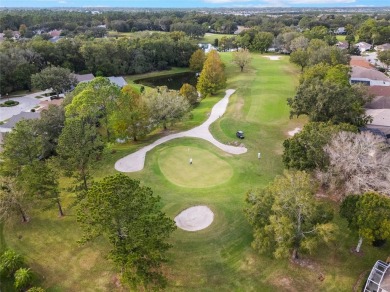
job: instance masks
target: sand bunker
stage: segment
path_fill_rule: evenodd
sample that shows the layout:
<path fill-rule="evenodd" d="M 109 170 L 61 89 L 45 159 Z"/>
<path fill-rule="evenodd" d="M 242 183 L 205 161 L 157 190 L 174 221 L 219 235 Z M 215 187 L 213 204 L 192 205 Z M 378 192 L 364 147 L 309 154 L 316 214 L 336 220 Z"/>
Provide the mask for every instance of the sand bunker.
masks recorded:
<path fill-rule="evenodd" d="M 183 211 L 178 215 L 176 216 L 174 220 L 177 226 L 182 229 L 188 231 L 196 231 L 201 230 L 206 228 L 213 222 L 214 216 L 213 212 L 206 206 L 195 206 L 187 209 Z"/>
<path fill-rule="evenodd" d="M 280 60 L 280 56 L 263 56 L 269 59 L 270 60 Z"/>
<path fill-rule="evenodd" d="M 300 132 L 301 130 L 302 129 L 298 127 L 293 130 L 288 132 L 289 136 L 294 136 L 295 134 Z"/>

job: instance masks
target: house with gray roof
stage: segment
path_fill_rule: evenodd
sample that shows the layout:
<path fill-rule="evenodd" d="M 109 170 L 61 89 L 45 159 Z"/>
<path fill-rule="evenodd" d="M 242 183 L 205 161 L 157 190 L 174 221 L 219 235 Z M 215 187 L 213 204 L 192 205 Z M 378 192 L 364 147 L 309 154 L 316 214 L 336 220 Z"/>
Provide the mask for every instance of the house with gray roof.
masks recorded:
<path fill-rule="evenodd" d="M 371 49 L 372 47 L 372 45 L 368 43 L 364 42 L 358 42 L 360 43 L 356 43 L 354 46 L 358 48 L 361 53 L 362 53 Z"/>
<path fill-rule="evenodd" d="M 372 86 L 376 85 L 379 86 L 390 86 L 390 78 L 388 77 L 383 73 L 377 70 L 373 69 L 366 68 L 358 66 L 351 66 L 352 70 L 351 72 L 350 83 L 353 84 L 357 83 L 361 83 L 365 85 Z"/>
<path fill-rule="evenodd" d="M 79 83 L 84 82 L 88 82 L 94 79 L 96 77 L 92 74 L 90 73 L 88 74 L 74 74 L 78 82 Z"/>
<path fill-rule="evenodd" d="M 5 123 L 1 125 L 0 126 L 0 132 L 9 132 L 13 129 L 17 122 L 21 121 L 22 120 L 26 120 L 39 119 L 40 117 L 40 113 L 36 112 L 22 112 L 18 114 L 13 116 Z"/>
<path fill-rule="evenodd" d="M 127 85 L 127 83 L 123 77 L 116 77 L 112 76 L 107 78 L 111 81 L 110 82 L 122 88 L 123 87 L 126 85 Z"/>

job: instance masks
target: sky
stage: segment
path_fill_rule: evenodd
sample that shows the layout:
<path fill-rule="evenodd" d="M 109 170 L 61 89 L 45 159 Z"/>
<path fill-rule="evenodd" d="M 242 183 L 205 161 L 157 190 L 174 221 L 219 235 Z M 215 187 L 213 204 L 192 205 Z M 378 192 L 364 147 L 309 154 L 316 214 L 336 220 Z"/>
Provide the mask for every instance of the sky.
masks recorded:
<path fill-rule="evenodd" d="M 227 7 L 375 7 L 388 5 L 387 0 L 0 0 L 0 7 L 132 7 L 136 8 L 140 7 L 159 8 L 197 8 L 206 7 L 210 8 Z"/>

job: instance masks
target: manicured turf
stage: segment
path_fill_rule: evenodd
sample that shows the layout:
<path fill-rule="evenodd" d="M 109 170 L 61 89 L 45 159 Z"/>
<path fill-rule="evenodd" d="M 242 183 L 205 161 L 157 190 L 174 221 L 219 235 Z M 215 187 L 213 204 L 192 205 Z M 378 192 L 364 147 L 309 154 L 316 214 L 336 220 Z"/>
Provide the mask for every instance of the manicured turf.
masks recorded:
<path fill-rule="evenodd" d="M 210 127 L 213 134 L 220 142 L 228 143 L 236 141 L 235 132 L 239 129 L 245 131 L 246 137 L 243 142 L 248 149 L 244 155 L 227 155 L 206 141 L 187 138 L 173 140 L 154 149 L 147 156 L 144 170 L 128 175 L 151 187 L 162 199 L 162 208 L 172 219 L 181 211 L 193 205 L 207 205 L 215 213 L 214 221 L 209 227 L 198 232 L 175 231 L 170 240 L 174 247 L 169 252 L 169 260 L 163 267 L 169 281 L 167 291 L 350 291 L 359 275 L 369 269 L 377 259 L 386 259 L 390 251 L 388 244 L 380 249 L 372 247 L 365 242 L 362 249 L 364 253 L 358 256 L 351 253 L 349 249 L 357 243 L 357 236 L 349 231 L 345 221 L 336 214 L 334 221 L 340 227 L 336 234 L 337 241 L 328 246 L 322 245 L 311 255 L 304 255 L 304 266 L 293 265 L 287 260 L 275 260 L 269 255 L 260 255 L 251 248 L 252 235 L 251 229 L 244 216 L 245 194 L 250 188 L 263 187 L 284 170 L 281 159 L 283 140 L 287 138 L 287 132 L 304 123 L 304 118 L 289 120 L 286 98 L 293 96 L 300 70 L 290 64 L 286 55 L 278 61 L 272 61 L 259 54 L 254 54 L 251 66 L 242 73 L 231 62 L 232 55 L 225 52 L 222 56 L 225 63 L 228 80 L 227 88 L 237 89 L 236 93 L 232 96 L 226 113 Z M 120 291 L 115 284 L 115 269 L 106 257 L 108 248 L 104 239 L 81 247 L 75 242 L 82 236 L 75 220 L 73 202 L 74 196 L 63 191 L 66 218 L 58 218 L 54 208 L 49 211 L 37 209 L 31 214 L 32 220 L 29 224 L 16 224 L 4 227 L 4 237 L 7 245 L 14 248 L 26 256 L 33 269 L 45 277 L 44 284 L 51 291 Z M 188 148 L 227 166 L 233 172 L 231 178 L 219 184 L 205 188 L 178 186 L 187 179 L 184 175 L 176 184 L 171 177 L 176 164 L 180 173 L 180 167 L 187 167 L 188 157 L 183 154 Z M 117 159 L 160 137 L 163 133 L 155 132 L 152 136 L 135 144 L 114 146 L 115 153 L 108 151 L 93 173 L 97 180 L 114 172 L 113 165 Z M 205 99 L 194 111 L 194 119 L 171 126 L 170 131 L 175 131 L 197 125 L 205 120 L 213 104 L 225 94 L 221 91 L 216 97 Z M 211 176 L 204 167 L 201 174 L 195 174 L 203 180 L 212 180 Z M 63 187 L 69 186 L 71 181 L 63 179 Z M 174 156 L 176 152 L 183 156 L 178 162 Z M 262 152 L 262 159 L 257 159 L 257 152 Z M 320 273 L 326 278 L 322 281 L 318 280 Z M 171 160 L 172 165 L 163 165 Z"/>
<path fill-rule="evenodd" d="M 200 149 L 201 148 L 180 146 L 172 147 L 167 146 L 157 153 L 158 157 L 158 163 L 161 171 L 167 180 L 178 186 L 194 188 L 204 188 L 218 185 L 229 180 L 233 174 L 233 169 L 228 163 L 211 152 Z"/>

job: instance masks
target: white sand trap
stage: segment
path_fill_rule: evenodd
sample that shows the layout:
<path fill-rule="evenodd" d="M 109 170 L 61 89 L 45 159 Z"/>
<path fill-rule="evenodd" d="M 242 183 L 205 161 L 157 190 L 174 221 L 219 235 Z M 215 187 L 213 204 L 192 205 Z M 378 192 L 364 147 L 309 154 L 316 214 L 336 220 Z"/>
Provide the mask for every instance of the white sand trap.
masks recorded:
<path fill-rule="evenodd" d="M 269 59 L 270 60 L 280 60 L 280 56 L 263 56 Z"/>
<path fill-rule="evenodd" d="M 301 130 L 302 129 L 298 127 L 293 130 L 288 132 L 289 136 L 294 136 L 295 134 L 300 132 Z"/>
<path fill-rule="evenodd" d="M 213 212 L 206 206 L 195 206 L 187 209 L 183 211 L 178 215 L 176 216 L 174 220 L 177 226 L 182 229 L 188 231 L 196 231 L 201 230 L 206 228 L 213 222 L 214 216 Z"/>

